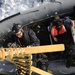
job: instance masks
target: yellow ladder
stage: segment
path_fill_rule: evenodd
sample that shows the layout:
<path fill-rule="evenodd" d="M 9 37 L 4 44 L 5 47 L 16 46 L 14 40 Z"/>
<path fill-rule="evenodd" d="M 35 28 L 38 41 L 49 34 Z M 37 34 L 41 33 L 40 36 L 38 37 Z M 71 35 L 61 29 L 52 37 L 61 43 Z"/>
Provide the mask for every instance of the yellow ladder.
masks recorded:
<path fill-rule="evenodd" d="M 49 73 L 45 71 L 39 69 L 33 66 L 32 65 L 32 58 L 31 54 L 41 53 L 52 52 L 64 51 L 65 49 L 64 48 L 64 44 L 54 44 L 56 45 L 52 45 L 38 46 L 33 47 L 21 48 L 0 48 L 0 59 L 3 60 L 4 60 L 4 59 L 14 63 L 15 65 L 16 63 L 17 69 L 20 69 L 20 73 L 21 75 L 25 75 L 27 73 L 30 75 L 31 75 L 32 72 L 35 72 L 41 75 L 52 75 L 52 73 Z"/>

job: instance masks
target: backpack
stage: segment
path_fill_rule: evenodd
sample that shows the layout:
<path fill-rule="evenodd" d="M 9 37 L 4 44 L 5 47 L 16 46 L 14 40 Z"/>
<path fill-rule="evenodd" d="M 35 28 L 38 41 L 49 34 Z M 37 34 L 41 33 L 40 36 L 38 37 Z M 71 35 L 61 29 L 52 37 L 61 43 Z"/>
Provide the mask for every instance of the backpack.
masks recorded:
<path fill-rule="evenodd" d="M 72 25 L 71 20 L 69 17 L 65 17 L 64 19 L 63 17 L 63 22 L 66 28 L 66 29 L 70 29 Z"/>

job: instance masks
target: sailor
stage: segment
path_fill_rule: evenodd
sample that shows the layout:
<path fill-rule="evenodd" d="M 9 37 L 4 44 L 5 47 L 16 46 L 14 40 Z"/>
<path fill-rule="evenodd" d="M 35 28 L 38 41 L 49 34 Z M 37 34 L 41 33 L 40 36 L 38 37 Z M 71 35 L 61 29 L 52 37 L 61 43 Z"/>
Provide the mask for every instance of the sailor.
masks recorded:
<path fill-rule="evenodd" d="M 52 29 L 51 28 L 57 20 L 61 19 L 60 18 L 57 14 L 56 16 L 55 14 L 53 22 L 50 23 L 50 27 L 48 28 Z"/>
<path fill-rule="evenodd" d="M 67 31 L 68 31 L 68 32 L 69 37 L 71 33 L 72 34 L 74 45 L 75 43 L 75 24 L 73 19 L 72 21 L 69 17 L 65 17 L 63 20 L 65 26 Z"/>
<path fill-rule="evenodd" d="M 27 27 L 22 27 L 21 24 L 15 24 L 14 22 L 12 29 L 12 34 L 9 34 L 8 38 L 7 38 L 3 44 L 3 47 L 25 47 L 38 46 L 40 45 L 40 42 L 34 31 L 26 26 Z M 47 58 L 45 54 L 37 54 L 39 55 L 35 54 L 34 53 L 33 57 L 32 61 L 33 59 L 33 64 L 34 66 L 38 66 L 39 68 L 39 65 L 37 63 L 39 63 L 40 62 L 39 59 L 41 59 L 41 64 L 42 64 L 43 59 L 45 60 Z M 42 65 L 41 66 L 40 64 L 41 68 L 42 66 Z M 43 63 L 44 63 L 44 62 L 43 61 Z M 42 68 L 42 69 L 43 69 L 44 68 Z"/>
<path fill-rule="evenodd" d="M 12 44 L 9 45 L 9 43 L 14 43 L 18 44 L 16 45 L 21 47 L 34 46 L 39 46 L 40 44 L 40 42 L 36 35 L 34 31 L 29 28 L 26 27 L 22 28 L 21 24 L 15 24 L 14 22 L 12 29 L 12 34 L 7 36 L 9 37 L 6 39 L 4 44 L 2 45 L 5 47 L 11 46 L 10 45 Z"/>
<path fill-rule="evenodd" d="M 75 64 L 74 56 L 75 58 L 75 46 L 74 46 L 71 34 L 69 34 L 67 29 L 65 27 L 63 23 L 63 21 L 62 23 L 59 19 L 56 24 L 57 25 L 53 25 L 50 31 L 50 33 L 53 38 L 55 42 L 53 43 L 61 43 L 65 44 L 65 51 L 63 52 L 63 56 L 67 61 L 67 62 L 66 66 L 69 67 L 73 65 L 74 66 L 75 66 L 74 62 Z"/>
<path fill-rule="evenodd" d="M 60 40 L 62 37 L 60 35 L 65 33 L 66 31 L 66 29 L 62 21 L 63 20 L 58 20 L 55 22 L 55 26 L 54 24 L 50 30 L 50 33 L 53 38 L 53 40 L 57 43 L 62 43 L 60 41 L 62 40 Z"/>
<path fill-rule="evenodd" d="M 10 36 L 9 34 L 8 37 L 3 44 L 3 47 L 25 47 L 38 46 L 40 45 L 40 42 L 38 38 L 33 30 L 27 27 L 22 28 L 24 27 L 20 26 L 22 25 L 17 23 L 16 24 L 14 23 L 12 28 L 12 32 Z M 32 61 L 33 59 L 34 62 L 33 63 L 34 67 L 35 66 L 37 65 L 35 64 L 34 63 L 37 59 L 37 57 L 34 53 Z"/>

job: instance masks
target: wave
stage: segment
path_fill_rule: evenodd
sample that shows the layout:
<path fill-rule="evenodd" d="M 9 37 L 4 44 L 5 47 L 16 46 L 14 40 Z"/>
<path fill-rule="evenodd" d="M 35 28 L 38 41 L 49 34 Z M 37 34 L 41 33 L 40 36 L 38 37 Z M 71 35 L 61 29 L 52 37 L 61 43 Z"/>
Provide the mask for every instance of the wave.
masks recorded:
<path fill-rule="evenodd" d="M 21 12 L 25 10 L 28 10 L 30 8 L 37 7 L 41 5 L 45 4 L 53 0 L 0 0 L 0 20 L 1 20 L 5 18 L 15 14 L 19 12 Z"/>

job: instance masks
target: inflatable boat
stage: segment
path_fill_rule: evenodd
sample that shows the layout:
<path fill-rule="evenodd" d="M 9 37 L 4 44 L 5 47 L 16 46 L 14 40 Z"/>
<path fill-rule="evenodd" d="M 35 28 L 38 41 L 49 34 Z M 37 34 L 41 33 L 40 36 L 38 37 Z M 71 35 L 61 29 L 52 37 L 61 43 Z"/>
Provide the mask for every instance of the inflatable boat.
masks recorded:
<path fill-rule="evenodd" d="M 9 33 L 11 33 L 11 29 L 13 25 L 13 23 L 19 23 L 23 26 L 28 26 L 32 28 L 36 33 L 38 38 L 40 39 L 41 45 L 48 45 L 52 44 L 51 41 L 48 30 L 48 26 L 50 25 L 50 22 L 52 22 L 53 18 L 54 17 L 56 13 L 62 18 L 65 16 L 70 16 L 73 20 L 75 17 L 75 0 L 55 0 L 51 2 L 44 5 L 40 5 L 42 6 L 32 8 L 23 12 L 20 12 L 11 16 L 8 17 L 0 21 L 0 47 L 2 47 L 2 45 L 5 40 L 8 36 Z M 64 60 L 56 60 L 49 62 L 48 70 L 52 70 L 52 71 L 54 75 L 63 75 L 73 73 L 75 73 L 75 67 L 73 67 L 67 68 L 65 63 Z M 7 61 L 0 61 L 0 64 L 3 64 L 1 65 L 0 66 L 0 74 L 7 74 L 11 75 L 11 71 L 13 73 L 15 72 L 16 68 L 15 65 Z M 10 68 L 11 68 L 12 66 L 12 69 L 7 69 Z M 42 36 L 45 35 L 44 37 Z M 5 64 L 5 68 L 4 66 Z M 56 69 L 55 67 L 56 65 Z M 12 74 L 14 75 L 16 74 Z"/>

